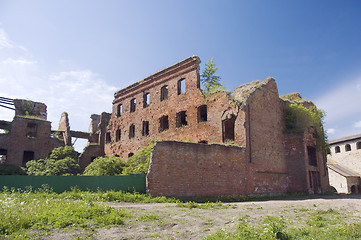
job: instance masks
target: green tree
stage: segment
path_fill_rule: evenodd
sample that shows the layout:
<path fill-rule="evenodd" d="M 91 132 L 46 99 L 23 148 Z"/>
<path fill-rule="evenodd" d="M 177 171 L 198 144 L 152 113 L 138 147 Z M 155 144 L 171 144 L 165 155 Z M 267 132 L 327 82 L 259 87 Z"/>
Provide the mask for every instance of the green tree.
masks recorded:
<path fill-rule="evenodd" d="M 218 68 L 213 62 L 213 58 L 212 58 L 206 62 L 206 67 L 203 71 L 201 76 L 201 80 L 203 87 L 203 92 L 205 96 L 209 96 L 208 95 L 217 91 L 224 91 L 223 81 L 222 83 L 220 82 L 221 78 L 222 77 L 214 75 Z"/>
<path fill-rule="evenodd" d="M 126 166 L 123 171 L 123 175 L 134 174 L 146 174 L 148 171 L 150 160 L 152 150 L 152 146 L 155 144 L 153 143 L 148 146 L 143 148 L 132 156 L 126 160 L 127 164 L 127 168 Z"/>
<path fill-rule="evenodd" d="M 80 167 L 77 161 L 77 157 L 78 153 L 74 149 L 73 147 L 69 146 L 64 146 L 66 147 L 61 147 L 53 149 L 53 150 L 49 157 L 44 159 L 34 160 L 29 161 L 26 165 L 27 167 L 27 171 L 28 175 L 77 175 L 80 171 Z"/>
<path fill-rule="evenodd" d="M 97 158 L 90 164 L 85 168 L 84 175 L 91 175 L 95 176 L 106 175 L 118 175 L 122 174 L 123 170 L 123 169 L 126 165 L 127 164 L 123 160 L 118 157 L 112 156 L 107 156 L 103 157 L 99 157 Z"/>

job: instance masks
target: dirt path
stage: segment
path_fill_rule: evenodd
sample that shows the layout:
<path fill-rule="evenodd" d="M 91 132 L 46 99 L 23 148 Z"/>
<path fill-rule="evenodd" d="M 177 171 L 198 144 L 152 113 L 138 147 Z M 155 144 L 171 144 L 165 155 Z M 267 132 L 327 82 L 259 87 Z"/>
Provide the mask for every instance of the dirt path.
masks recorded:
<path fill-rule="evenodd" d="M 327 210 L 331 208 L 338 211 L 348 217 L 347 222 L 361 222 L 361 195 L 346 195 L 342 196 L 324 196 L 315 198 L 286 200 L 276 200 L 252 202 L 246 202 L 232 203 L 227 209 L 206 209 L 177 207 L 176 204 L 162 203 L 151 204 L 117 203 L 106 203 L 110 206 L 116 208 L 125 208 L 135 216 L 126 220 L 123 226 L 100 230 L 96 235 L 96 239 L 201 239 L 213 233 L 219 229 L 222 229 L 231 231 L 235 230 L 240 219 L 246 218 L 248 222 L 255 223 L 260 221 L 267 216 L 283 216 L 286 221 L 296 222 L 301 221 L 311 213 L 320 210 Z"/>

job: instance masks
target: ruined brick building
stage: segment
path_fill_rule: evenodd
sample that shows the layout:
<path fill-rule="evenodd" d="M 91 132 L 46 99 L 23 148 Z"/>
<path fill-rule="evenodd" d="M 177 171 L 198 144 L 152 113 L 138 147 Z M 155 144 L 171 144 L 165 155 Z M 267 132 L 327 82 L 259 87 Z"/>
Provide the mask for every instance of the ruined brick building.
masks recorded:
<path fill-rule="evenodd" d="M 284 134 L 285 126 L 283 119 L 284 107 L 291 102 L 279 97 L 275 80 L 271 78 L 242 85 L 231 92 L 220 91 L 205 97 L 200 89 L 199 58 L 193 56 L 148 77 L 115 93 L 113 104 L 113 110 L 105 136 L 104 151 L 106 155 L 117 155 L 121 157 L 129 157 L 143 146 L 147 145 L 151 139 L 160 139 L 166 141 L 155 145 L 147 180 L 148 191 L 153 195 L 185 196 L 216 195 L 239 195 L 280 193 L 289 191 L 308 192 L 323 192 L 328 190 L 328 178 L 325 155 L 317 150 L 317 143 L 315 133 L 311 125 L 306 131 L 300 133 Z M 215 145 L 211 143 L 232 144 L 233 147 Z M 186 140 L 195 143 L 179 143 Z"/>
<path fill-rule="evenodd" d="M 34 159 L 39 159 L 48 157 L 52 150 L 57 147 L 64 146 L 64 142 L 52 136 L 51 126 L 51 122 L 47 121 L 47 108 L 45 104 L 37 102 L 33 102 L 28 100 L 15 99 L 14 101 L 15 111 L 15 116 L 12 122 L 1 120 L 0 123 L 0 129 L 4 130 L 0 135 L 0 160 L 3 162 L 25 167 L 27 162 Z"/>
<path fill-rule="evenodd" d="M 330 185 L 339 193 L 361 193 L 361 133 L 356 135 L 349 136 L 329 141 L 330 149 L 330 154 L 327 156 L 328 160 L 328 166 Z"/>

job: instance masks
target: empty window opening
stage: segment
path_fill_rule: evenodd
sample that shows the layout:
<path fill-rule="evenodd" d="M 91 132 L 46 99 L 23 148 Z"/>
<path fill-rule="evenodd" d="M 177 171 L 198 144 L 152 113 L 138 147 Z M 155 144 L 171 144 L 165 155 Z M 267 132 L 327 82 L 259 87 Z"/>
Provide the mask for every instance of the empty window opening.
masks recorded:
<path fill-rule="evenodd" d="M 202 141 L 199 141 L 199 143 L 204 144 L 208 144 L 208 141 L 204 140 L 200 140 Z"/>
<path fill-rule="evenodd" d="M 128 154 L 128 158 L 133 156 L 135 154 L 131 152 Z"/>
<path fill-rule="evenodd" d="M 135 112 L 136 108 L 136 100 L 134 97 L 132 100 L 131 98 L 130 105 L 130 112 Z"/>
<path fill-rule="evenodd" d="M 340 153 L 340 148 L 341 147 L 337 146 L 335 148 L 335 153 Z"/>
<path fill-rule="evenodd" d="M 187 122 L 186 117 L 187 119 L 186 111 L 180 111 L 182 112 L 178 112 L 176 115 L 176 127 L 178 128 L 184 126 L 188 125 L 187 124 Z"/>
<path fill-rule="evenodd" d="M 234 137 L 235 119 L 236 119 L 235 115 L 231 114 L 230 118 L 226 119 L 222 121 L 222 141 L 225 142 L 232 142 L 234 141 Z"/>
<path fill-rule="evenodd" d="M 92 156 L 91 158 L 91 162 L 93 162 L 97 157 L 96 156 Z"/>
<path fill-rule="evenodd" d="M 161 132 L 169 129 L 169 127 L 168 116 L 162 116 L 159 120 L 159 132 Z"/>
<path fill-rule="evenodd" d="M 149 134 L 149 121 L 143 121 L 142 128 L 142 136 L 148 136 Z"/>
<path fill-rule="evenodd" d="M 150 93 L 144 93 L 143 98 L 143 106 L 145 109 L 148 105 L 149 107 L 150 101 Z"/>
<path fill-rule="evenodd" d="M 107 132 L 106 135 L 106 142 L 107 144 L 111 142 L 111 136 L 110 132 Z"/>
<path fill-rule="evenodd" d="M 161 101 L 169 99 L 168 98 L 168 86 L 166 85 L 167 86 L 163 86 L 161 89 L 161 95 L 160 99 Z"/>
<path fill-rule="evenodd" d="M 32 151 L 24 151 L 23 156 L 22 167 L 26 167 L 26 163 L 29 161 L 34 160 L 34 152 Z"/>
<path fill-rule="evenodd" d="M 119 104 L 117 107 L 117 117 L 120 117 L 122 114 L 122 104 Z"/>
<path fill-rule="evenodd" d="M 207 121 L 207 105 L 201 105 L 203 106 L 199 106 L 198 109 L 197 113 L 198 117 L 198 123 L 205 122 Z"/>
<path fill-rule="evenodd" d="M 184 79 L 182 79 L 178 81 L 177 86 L 177 91 L 178 95 L 186 93 L 186 80 Z"/>
<path fill-rule="evenodd" d="M 0 163 L 4 163 L 6 161 L 7 157 L 7 150 L 5 149 L 0 149 Z"/>
<path fill-rule="evenodd" d="M 120 141 L 121 139 L 121 131 L 119 128 L 116 132 L 116 142 Z"/>
<path fill-rule="evenodd" d="M 357 142 L 356 144 L 356 148 L 359 149 L 361 149 L 361 142 Z"/>
<path fill-rule="evenodd" d="M 309 165 L 317 167 L 317 160 L 316 149 L 314 147 L 308 146 L 307 147 L 307 151 L 308 155 Z"/>
<path fill-rule="evenodd" d="M 351 151 L 351 145 L 350 144 L 346 144 L 345 147 L 345 151 Z"/>
<path fill-rule="evenodd" d="M 31 138 L 35 138 L 37 135 L 37 124 L 33 123 L 28 123 L 27 126 L 26 137 Z"/>
<path fill-rule="evenodd" d="M 129 131 L 129 139 L 130 139 L 135 137 L 135 126 L 133 123 L 131 126 L 130 124 Z"/>

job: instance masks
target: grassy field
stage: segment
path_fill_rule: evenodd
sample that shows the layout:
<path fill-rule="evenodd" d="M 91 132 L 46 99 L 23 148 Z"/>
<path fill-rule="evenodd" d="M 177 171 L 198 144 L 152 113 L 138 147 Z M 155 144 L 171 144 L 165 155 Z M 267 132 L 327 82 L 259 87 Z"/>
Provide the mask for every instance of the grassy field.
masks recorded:
<path fill-rule="evenodd" d="M 270 205 L 265 208 L 266 201 L 255 204 L 212 202 L 198 203 L 193 201 L 182 202 L 172 198 L 168 199 L 164 197 L 153 198 L 144 194 L 116 192 L 84 192 L 76 190 L 59 194 L 54 193 L 45 188 L 41 191 L 33 192 L 31 190 L 23 192 L 12 191 L 5 189 L 0 193 L 0 239 L 99 239 L 107 239 L 116 238 L 120 236 L 124 239 L 186 239 L 190 237 L 194 239 L 334 239 L 361 239 L 361 229 L 360 216 L 352 213 L 342 206 L 342 200 L 337 206 L 327 205 L 288 205 Z M 123 205 L 125 201 L 134 205 Z M 359 203 L 361 199 L 354 199 Z"/>

